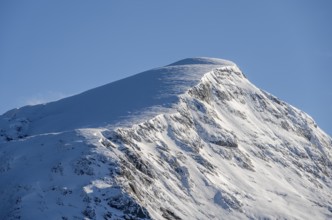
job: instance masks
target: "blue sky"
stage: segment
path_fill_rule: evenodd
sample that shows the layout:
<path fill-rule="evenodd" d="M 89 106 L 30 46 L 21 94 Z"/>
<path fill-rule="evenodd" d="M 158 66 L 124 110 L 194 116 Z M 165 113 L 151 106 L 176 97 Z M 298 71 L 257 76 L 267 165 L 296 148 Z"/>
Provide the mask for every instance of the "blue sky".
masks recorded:
<path fill-rule="evenodd" d="M 74 94 L 156 67 L 163 66 L 183 58 L 202 56 L 224 58 L 236 62 L 251 81 L 259 87 L 273 94 L 310 114 L 325 131 L 332 135 L 332 76 L 331 72 L 332 54 L 332 1 L 326 0 L 280 0 L 276 1 L 256 0 L 231 0 L 227 1 L 215 0 L 206 1 L 184 0 L 155 1 L 151 0 L 133 1 L 106 1 L 70 0 L 44 1 L 2 0 L 0 4 L 0 114 L 10 109 L 28 104 L 50 101 Z"/>

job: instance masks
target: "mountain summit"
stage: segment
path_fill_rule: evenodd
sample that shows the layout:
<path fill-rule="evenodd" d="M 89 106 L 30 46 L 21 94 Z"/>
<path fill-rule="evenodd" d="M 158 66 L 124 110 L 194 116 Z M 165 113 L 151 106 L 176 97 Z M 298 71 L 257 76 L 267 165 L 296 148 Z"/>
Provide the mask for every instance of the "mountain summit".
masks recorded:
<path fill-rule="evenodd" d="M 154 69 L 54 102 L 12 110 L 0 116 L 0 201 L 0 219 L 290 219 L 332 219 L 332 139 L 319 128 L 310 116 L 251 84 L 234 62 L 213 58 L 188 58 L 163 67 Z"/>
<path fill-rule="evenodd" d="M 198 84 L 204 74 L 214 69 L 221 68 L 233 68 L 237 69 L 236 65 L 229 61 L 212 58 L 191 58 L 182 60 L 167 66 L 150 70 L 82 93 L 58 101 L 45 104 L 24 107 L 19 109 L 15 109 L 8 112 L 0 119 L 0 126 L 9 126 L 7 120 L 23 120 L 27 122 L 24 127 L 30 126 L 27 133 L 31 135 L 49 132 L 57 132 L 87 127 L 96 127 L 127 122 L 130 117 L 135 122 L 142 122 L 141 118 L 149 112 L 154 116 L 163 112 L 161 110 L 169 110 L 169 107 L 179 101 L 179 96 L 183 94 L 192 87 Z M 158 111 L 154 111 L 157 106 Z M 147 120 L 152 116 L 150 114 Z M 131 125 L 133 121 L 129 121 Z"/>

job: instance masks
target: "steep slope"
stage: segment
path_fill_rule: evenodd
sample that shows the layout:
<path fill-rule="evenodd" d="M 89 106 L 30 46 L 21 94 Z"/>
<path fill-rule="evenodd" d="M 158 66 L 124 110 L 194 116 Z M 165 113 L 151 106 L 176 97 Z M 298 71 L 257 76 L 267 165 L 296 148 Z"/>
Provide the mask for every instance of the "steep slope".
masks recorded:
<path fill-rule="evenodd" d="M 57 102 L 10 111 L 0 117 L 2 141 L 0 147 L 0 199 L 7 202 L 0 204 L 0 219 L 149 219 L 332 219 L 332 140 L 315 123 L 308 115 L 252 85 L 234 63 L 224 60 L 208 58 L 195 58 L 180 61 L 165 67 L 152 70 Z"/>
<path fill-rule="evenodd" d="M 130 124 L 140 122 L 170 109 L 169 107 L 178 101 L 178 96 L 186 92 L 188 89 L 197 84 L 204 74 L 212 69 L 225 66 L 231 66 L 236 65 L 228 61 L 217 59 L 196 58 L 181 61 L 191 63 L 191 65 L 178 65 L 181 63 L 176 63 L 163 67 L 154 69 L 90 90 L 80 94 L 51 103 L 33 106 L 28 106 L 18 109 L 11 110 L 3 115 L 0 119 L 0 126 L 5 129 L 9 139 L 27 135 L 32 135 L 50 132 L 56 132 L 86 127 L 98 127 L 113 124 Z M 18 133 L 7 126 L 15 121 L 17 126 L 21 126 L 21 131 Z"/>

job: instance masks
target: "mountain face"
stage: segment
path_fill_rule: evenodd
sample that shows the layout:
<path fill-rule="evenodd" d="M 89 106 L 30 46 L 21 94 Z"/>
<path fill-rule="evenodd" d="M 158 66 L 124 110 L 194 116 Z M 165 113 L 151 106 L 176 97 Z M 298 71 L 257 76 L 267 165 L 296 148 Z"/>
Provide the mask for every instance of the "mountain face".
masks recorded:
<path fill-rule="evenodd" d="M 43 105 L 29 106 L 9 111 L 0 117 L 0 202 L 0 219 L 203 219 L 332 219 L 332 139 L 319 128 L 310 116 L 251 84 L 237 66 L 233 62 L 211 58 L 193 58 L 183 60 L 164 67 L 158 68 L 90 90 L 81 94 Z"/>

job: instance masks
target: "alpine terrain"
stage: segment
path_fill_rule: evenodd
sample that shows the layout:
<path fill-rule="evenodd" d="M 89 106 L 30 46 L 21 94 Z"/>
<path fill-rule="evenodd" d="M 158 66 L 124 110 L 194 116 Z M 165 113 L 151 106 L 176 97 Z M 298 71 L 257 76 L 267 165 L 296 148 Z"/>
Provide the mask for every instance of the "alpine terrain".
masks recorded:
<path fill-rule="evenodd" d="M 310 116 L 268 93 L 254 86 L 233 62 L 212 58 L 191 58 L 182 60 L 167 66 L 154 69 L 54 102 L 11 110 L 0 116 L 0 219 L 8 220 L 17 219 L 63 219 L 165 219 L 169 220 L 194 219 L 332 219 L 332 139 L 320 129 Z"/>

